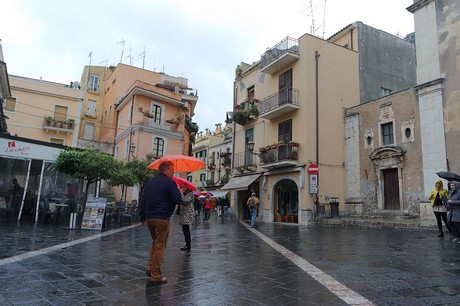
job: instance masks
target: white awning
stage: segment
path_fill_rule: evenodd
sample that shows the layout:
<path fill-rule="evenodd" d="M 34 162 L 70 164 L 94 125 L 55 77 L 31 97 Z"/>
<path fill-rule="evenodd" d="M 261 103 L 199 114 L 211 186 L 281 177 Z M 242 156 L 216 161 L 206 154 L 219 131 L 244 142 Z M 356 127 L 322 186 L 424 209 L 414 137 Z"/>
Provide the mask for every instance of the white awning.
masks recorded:
<path fill-rule="evenodd" d="M 214 195 L 212 197 L 220 198 L 221 197 L 225 197 L 229 191 L 212 191 L 210 192 Z"/>
<path fill-rule="evenodd" d="M 220 190 L 243 190 L 247 189 L 249 185 L 259 178 L 261 174 L 255 174 L 251 175 L 235 177 L 231 178 L 227 184 L 220 188 Z"/>

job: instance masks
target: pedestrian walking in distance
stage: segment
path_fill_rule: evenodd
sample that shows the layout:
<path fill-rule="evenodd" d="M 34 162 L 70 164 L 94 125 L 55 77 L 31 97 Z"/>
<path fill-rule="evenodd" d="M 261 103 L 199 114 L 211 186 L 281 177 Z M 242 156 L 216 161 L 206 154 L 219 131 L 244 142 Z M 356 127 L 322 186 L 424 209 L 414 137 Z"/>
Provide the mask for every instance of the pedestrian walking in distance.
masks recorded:
<path fill-rule="evenodd" d="M 211 211 L 213 208 L 213 204 L 211 200 L 209 194 L 204 201 L 204 218 L 206 223 L 208 223 L 210 218 L 211 212 Z"/>
<path fill-rule="evenodd" d="M 437 220 L 437 225 L 440 232 L 439 237 L 443 237 L 444 235 L 442 227 L 442 219 L 447 227 L 446 228 L 450 231 L 449 227 L 447 223 L 447 207 L 443 203 L 443 201 L 446 201 L 448 197 L 448 191 L 443 188 L 443 184 L 441 180 L 437 180 L 435 183 L 435 188 L 431 192 L 428 198 L 431 201 L 431 205 L 434 213 Z"/>
<path fill-rule="evenodd" d="M 180 206 L 179 220 L 179 224 L 181 225 L 185 240 L 185 246 L 180 248 L 183 251 L 191 251 L 191 234 L 190 227 L 194 224 L 195 220 L 194 201 L 194 196 L 192 191 L 185 185 L 181 185 L 182 199 Z"/>
<path fill-rule="evenodd" d="M 257 210 L 260 204 L 260 200 L 257 198 L 255 193 L 253 193 L 252 192 L 251 197 L 248 198 L 247 203 L 246 203 L 250 211 L 251 219 L 251 227 L 255 227 L 257 214 Z"/>
<path fill-rule="evenodd" d="M 169 234 L 170 224 L 170 219 L 175 209 L 175 206 L 181 202 L 181 194 L 176 183 L 171 178 L 174 173 L 173 163 L 169 161 L 165 161 L 160 164 L 158 169 L 159 174 L 148 181 L 145 185 L 140 202 L 139 210 L 140 220 L 142 225 L 147 224 L 152 240 L 152 244 L 150 250 L 147 267 L 147 273 L 150 277 L 151 284 L 163 284 L 167 282 L 167 278 L 162 276 L 161 268 Z"/>

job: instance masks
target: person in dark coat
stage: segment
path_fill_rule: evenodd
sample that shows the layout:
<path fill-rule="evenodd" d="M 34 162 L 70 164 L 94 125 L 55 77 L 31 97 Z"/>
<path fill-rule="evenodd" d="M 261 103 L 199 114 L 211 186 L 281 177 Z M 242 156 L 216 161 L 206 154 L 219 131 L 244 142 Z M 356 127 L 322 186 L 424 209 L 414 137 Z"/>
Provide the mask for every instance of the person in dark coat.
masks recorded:
<path fill-rule="evenodd" d="M 159 174 L 148 181 L 145 185 L 139 207 L 139 213 L 141 224 L 143 225 L 147 224 L 152 238 L 152 244 L 150 250 L 147 268 L 147 274 L 150 276 L 151 284 L 163 284 L 167 282 L 167 278 L 162 276 L 161 268 L 169 234 L 170 224 L 170 219 L 175 209 L 175 206 L 181 202 L 181 194 L 175 182 L 171 179 L 174 173 L 173 163 L 169 161 L 164 161 L 159 166 Z"/>
<path fill-rule="evenodd" d="M 451 190 L 449 194 L 449 198 L 447 202 L 449 207 L 449 210 L 447 218 L 450 224 L 450 227 L 453 235 L 455 236 L 454 241 L 458 241 L 460 243 L 460 182 L 455 182 L 450 184 Z"/>

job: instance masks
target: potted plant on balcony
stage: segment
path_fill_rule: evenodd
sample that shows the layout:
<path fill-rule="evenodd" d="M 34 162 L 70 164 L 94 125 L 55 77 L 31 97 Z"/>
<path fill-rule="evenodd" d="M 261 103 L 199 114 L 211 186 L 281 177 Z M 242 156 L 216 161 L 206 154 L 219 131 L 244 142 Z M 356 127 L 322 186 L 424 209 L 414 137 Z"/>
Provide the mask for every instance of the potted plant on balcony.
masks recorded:
<path fill-rule="evenodd" d="M 68 129 L 73 130 L 75 125 L 75 120 L 73 119 L 67 119 L 66 121 L 66 125 Z"/>
<path fill-rule="evenodd" d="M 51 126 L 53 125 L 53 121 L 54 121 L 52 117 L 50 116 L 48 116 L 44 118 L 45 127 L 46 126 Z"/>
<path fill-rule="evenodd" d="M 288 143 L 290 147 L 299 147 L 299 143 L 297 142 L 291 141 Z"/>
<path fill-rule="evenodd" d="M 245 125 L 247 122 L 249 118 L 249 114 L 246 110 L 242 109 L 238 109 L 240 110 L 234 112 L 233 117 L 234 122 L 235 122 L 240 125 Z"/>
<path fill-rule="evenodd" d="M 259 112 L 257 106 L 256 107 L 255 103 L 250 103 L 249 112 L 249 118 L 252 119 L 257 119 L 259 115 Z"/>
<path fill-rule="evenodd" d="M 220 180 L 221 185 L 222 184 L 224 184 L 228 183 L 229 179 L 229 174 L 225 174 L 227 175 L 223 175 Z"/>
<path fill-rule="evenodd" d="M 143 115 L 150 118 L 154 118 L 154 114 L 151 114 L 150 111 L 146 110 L 144 112 L 143 110 Z"/>

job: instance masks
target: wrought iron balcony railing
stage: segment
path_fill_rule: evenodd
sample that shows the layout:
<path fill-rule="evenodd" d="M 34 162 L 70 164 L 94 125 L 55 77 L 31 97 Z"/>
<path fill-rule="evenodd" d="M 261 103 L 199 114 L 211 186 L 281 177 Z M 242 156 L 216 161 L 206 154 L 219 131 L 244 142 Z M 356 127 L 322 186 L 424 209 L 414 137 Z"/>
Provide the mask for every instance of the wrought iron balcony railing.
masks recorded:
<path fill-rule="evenodd" d="M 262 72 L 271 74 L 290 64 L 296 60 L 300 57 L 299 50 L 299 45 L 298 40 L 290 37 L 287 37 L 281 41 L 273 47 L 265 52 L 261 57 L 260 67 Z"/>
<path fill-rule="evenodd" d="M 264 165 L 283 162 L 286 161 L 298 161 L 298 150 L 299 144 L 292 142 L 286 143 L 281 143 L 259 149 L 260 153 L 260 165 Z"/>
<path fill-rule="evenodd" d="M 289 87 L 287 87 L 282 89 L 278 92 L 264 99 L 260 103 L 259 110 L 260 114 L 258 115 L 262 118 L 271 119 L 284 114 L 291 111 L 298 109 L 300 106 L 298 102 L 299 90 Z"/>

